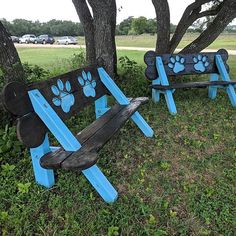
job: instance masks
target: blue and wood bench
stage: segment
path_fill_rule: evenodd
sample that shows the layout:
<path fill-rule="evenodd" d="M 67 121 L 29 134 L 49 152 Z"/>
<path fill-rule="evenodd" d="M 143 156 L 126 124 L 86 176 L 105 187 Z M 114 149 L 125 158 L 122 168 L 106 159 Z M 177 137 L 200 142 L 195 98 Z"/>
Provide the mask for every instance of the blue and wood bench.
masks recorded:
<path fill-rule="evenodd" d="M 130 117 L 146 137 L 153 137 L 153 131 L 137 110 L 141 104 L 147 102 L 148 98 L 143 97 L 139 98 L 128 99 L 106 72 L 103 67 L 95 66 L 85 68 L 79 69 L 49 79 L 45 81 L 36 82 L 31 84 L 25 84 L 17 82 L 13 82 L 6 85 L 3 91 L 3 101 L 5 108 L 17 118 L 17 136 L 30 150 L 36 182 L 48 188 L 52 187 L 55 183 L 54 174 L 54 170 L 61 169 L 81 171 L 103 199 L 107 202 L 114 202 L 118 195 L 115 189 L 96 164 L 98 160 L 98 152 L 113 136 L 125 123 Z M 72 133 L 64 122 L 73 116 L 78 115 L 83 108 L 91 104 L 95 104 L 96 120 L 76 135 Z M 52 133 L 62 147 L 51 147 L 49 143 L 48 132 Z M 117 102 L 114 106 L 108 108 L 107 99 L 107 95 L 112 95 Z"/>
<path fill-rule="evenodd" d="M 152 81 L 152 98 L 155 103 L 160 102 L 160 94 L 164 94 L 167 106 L 171 114 L 176 114 L 177 111 L 173 95 L 176 89 L 208 88 L 208 95 L 210 99 L 215 99 L 217 94 L 217 88 L 224 88 L 232 105 L 236 108 L 236 92 L 235 94 L 236 81 L 231 81 L 229 74 L 229 67 L 226 63 L 228 58 L 227 50 L 221 49 L 218 51 L 209 53 L 187 54 L 164 54 L 160 55 L 153 51 L 148 51 L 143 58 L 147 66 L 145 74 L 148 79 Z M 174 80 L 178 80 L 178 76 L 189 75 L 202 75 L 209 73 L 210 77 L 209 81 L 177 83 L 169 83 L 168 76 L 172 76 Z"/>

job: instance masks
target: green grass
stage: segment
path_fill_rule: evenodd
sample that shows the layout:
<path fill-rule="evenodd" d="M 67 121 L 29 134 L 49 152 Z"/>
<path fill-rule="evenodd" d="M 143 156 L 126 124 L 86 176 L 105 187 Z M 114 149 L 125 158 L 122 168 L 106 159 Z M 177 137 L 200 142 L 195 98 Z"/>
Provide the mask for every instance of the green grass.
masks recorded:
<path fill-rule="evenodd" d="M 79 53 L 81 49 L 69 48 L 17 48 L 17 50 L 22 61 L 23 62 L 27 62 L 31 64 L 36 64 L 43 67 L 43 68 L 51 70 L 60 66 L 64 67 L 65 60 L 63 59 L 69 59 L 75 53 Z M 131 59 L 136 61 L 139 65 L 144 65 L 143 57 L 145 53 L 145 52 L 140 51 L 136 51 L 118 50 L 118 58 L 122 56 L 127 56 Z M 229 63 L 231 70 L 231 75 L 236 78 L 236 68 L 235 66 L 236 56 L 231 56 L 230 54 L 229 59 Z"/>
<path fill-rule="evenodd" d="M 117 46 L 121 46 L 140 47 L 146 47 L 155 48 L 156 42 L 156 35 L 152 36 L 153 35 L 142 35 L 138 36 L 116 36 L 116 42 Z M 222 34 L 207 48 L 213 49 L 217 49 L 222 48 L 236 50 L 236 34 Z M 178 48 L 182 48 L 184 47 L 194 40 L 198 35 L 199 34 L 187 34 L 183 39 L 178 47 Z"/>
<path fill-rule="evenodd" d="M 35 184 L 29 153 L 16 140 L 15 128 L 0 129 L 0 160 L 1 164 L 0 181 L 0 228 L 2 235 L 81 235 L 85 236 L 100 235 L 138 235 L 236 235 L 236 197 L 235 192 L 236 184 L 236 153 L 235 149 L 236 113 L 224 91 L 220 90 L 216 100 L 212 101 L 207 98 L 207 89 L 175 91 L 175 98 L 178 111 L 178 116 L 171 116 L 168 111 L 163 96 L 159 104 L 155 104 L 151 101 L 140 109 L 141 113 L 153 128 L 155 132 L 155 137 L 151 139 L 144 137 L 132 122 L 128 122 L 121 130 L 100 152 L 99 166 L 119 192 L 119 199 L 113 204 L 105 204 L 80 173 L 60 170 L 56 171 L 56 185 L 51 189 L 45 189 Z M 124 75 L 122 81 L 118 81 L 120 87 L 130 96 L 150 96 L 148 84 L 143 75 L 139 73 L 131 77 L 123 71 L 119 71 Z M 95 119 L 92 106 L 80 113 L 80 118 L 68 120 L 68 125 L 75 133 L 85 127 Z M 66 51 L 55 51 L 51 54 L 44 51 L 45 55 L 51 55 L 45 59 L 50 64 L 54 57 L 60 60 L 73 54 L 74 49 Z M 142 63 L 143 52 L 121 51 L 119 55 L 126 55 Z M 236 77 L 235 57 L 230 57 L 231 74 Z M 31 59 L 27 59 L 27 50 L 23 61 L 38 60 L 34 50 Z M 42 65 L 50 69 L 41 57 Z M 64 66 L 57 63 L 53 67 Z"/>

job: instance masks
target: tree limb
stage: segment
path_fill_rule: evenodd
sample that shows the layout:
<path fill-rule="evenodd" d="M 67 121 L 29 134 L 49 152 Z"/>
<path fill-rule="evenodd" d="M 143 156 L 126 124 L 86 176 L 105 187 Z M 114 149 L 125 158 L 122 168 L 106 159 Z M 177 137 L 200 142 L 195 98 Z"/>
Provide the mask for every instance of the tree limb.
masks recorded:
<path fill-rule="evenodd" d="M 236 18 L 236 1 L 234 0 L 225 0 L 225 1 L 221 3 L 223 4 L 220 9 L 217 15 L 213 21 L 201 35 L 191 43 L 184 48 L 181 52 L 182 53 L 194 53 L 199 52 L 204 49 L 212 43 L 220 34 L 229 23 L 235 18 Z"/>

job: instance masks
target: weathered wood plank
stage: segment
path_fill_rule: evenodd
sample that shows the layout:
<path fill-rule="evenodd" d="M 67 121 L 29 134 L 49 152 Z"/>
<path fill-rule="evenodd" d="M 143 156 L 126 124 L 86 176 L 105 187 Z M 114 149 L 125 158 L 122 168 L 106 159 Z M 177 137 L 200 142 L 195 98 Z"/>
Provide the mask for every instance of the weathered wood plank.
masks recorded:
<path fill-rule="evenodd" d="M 226 50 L 222 49 L 216 52 L 206 53 L 202 52 L 197 54 L 164 54 L 160 55 L 153 51 L 148 51 L 144 56 L 144 60 L 147 66 L 145 73 L 146 77 L 150 80 L 154 80 L 158 78 L 158 74 L 155 63 L 156 63 L 156 57 L 159 56 L 161 57 L 163 62 L 166 74 L 170 76 L 187 75 L 198 74 L 202 74 L 219 73 L 215 61 L 215 55 L 217 54 L 221 55 L 228 72 L 230 67 L 226 64 L 228 58 L 228 54 Z"/>
<path fill-rule="evenodd" d="M 138 99 L 133 99 L 130 104 L 126 106 L 111 119 L 100 129 L 90 137 L 82 147 L 80 151 L 83 153 L 95 153 L 99 151 L 114 135 L 125 123 L 129 118 L 133 114 L 137 111 L 138 107 L 143 103 L 147 101 L 147 99 L 137 98 Z M 78 168 L 79 159 L 77 153 L 75 152 L 69 157 L 63 161 L 61 165 L 63 169 L 74 169 Z"/>
<path fill-rule="evenodd" d="M 138 108 L 141 104 L 147 102 L 148 98 L 136 98 L 138 99 L 133 99 L 129 105 L 119 105 L 117 104 L 114 106 L 100 118 L 93 123 L 78 134 L 77 137 L 81 144 L 82 144 L 82 148 L 76 152 L 70 153 L 66 156 L 63 154 L 64 150 L 62 148 L 58 150 L 56 154 L 52 153 L 50 156 L 50 153 L 41 158 L 40 162 L 42 167 L 50 169 L 52 168 L 55 169 L 59 168 L 83 170 L 95 164 L 98 158 L 97 153 L 112 137 L 124 124 L 129 118 Z"/>
<path fill-rule="evenodd" d="M 236 81 L 228 81 L 230 82 L 222 81 L 208 81 L 206 82 L 196 82 L 180 83 L 172 84 L 168 86 L 160 85 L 151 85 L 150 87 L 155 89 L 162 90 L 178 89 L 191 88 L 205 88 L 209 86 L 215 86 L 219 85 L 222 86 L 226 86 L 231 84 L 232 85 L 236 84 Z"/>

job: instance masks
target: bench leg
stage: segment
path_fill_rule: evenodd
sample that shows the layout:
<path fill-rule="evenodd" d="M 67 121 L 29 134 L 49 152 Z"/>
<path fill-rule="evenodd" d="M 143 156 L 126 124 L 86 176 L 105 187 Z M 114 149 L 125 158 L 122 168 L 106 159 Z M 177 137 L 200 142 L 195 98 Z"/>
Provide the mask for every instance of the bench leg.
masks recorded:
<path fill-rule="evenodd" d="M 226 89 L 226 91 L 233 107 L 236 107 L 236 95 L 235 90 L 233 85 L 228 85 Z"/>
<path fill-rule="evenodd" d="M 96 190 L 103 199 L 104 201 L 108 203 L 112 203 L 115 202 L 118 196 L 118 193 L 105 176 L 97 166 L 96 164 L 88 169 L 84 170 L 83 173 L 88 180 L 91 184 Z"/>
<path fill-rule="evenodd" d="M 167 105 L 168 108 L 170 113 L 173 115 L 177 114 L 177 111 L 173 96 L 172 91 L 170 90 L 166 90 L 164 93 L 165 98 Z"/>
<path fill-rule="evenodd" d="M 152 89 L 152 99 L 154 103 L 158 103 L 160 100 L 160 91 L 156 89 Z M 159 78 L 157 79 L 152 81 L 152 85 L 159 85 L 161 82 Z"/>
<path fill-rule="evenodd" d="M 208 95 L 210 99 L 215 99 L 217 95 L 217 87 L 215 86 L 209 86 L 208 89 Z M 217 74 L 211 74 L 210 77 L 210 81 L 218 81 L 219 77 L 219 75 Z"/>
<path fill-rule="evenodd" d="M 136 111 L 131 117 L 131 118 L 135 124 L 136 124 L 146 137 L 153 137 L 154 133 L 154 131 L 152 129 L 147 123 L 144 119 L 140 114 L 140 113 Z"/>
<path fill-rule="evenodd" d="M 31 148 L 30 151 L 32 159 L 33 168 L 35 177 L 37 183 L 47 188 L 49 188 L 53 186 L 55 182 L 54 178 L 54 174 L 53 170 L 51 170 L 45 169 L 40 166 L 40 158 L 47 153 L 51 151 L 50 149 L 49 142 L 47 134 L 44 141 L 40 146 L 39 146 L 35 148 Z"/>
<path fill-rule="evenodd" d="M 110 109 L 107 104 L 107 96 L 105 95 L 95 101 L 95 109 L 96 119 L 100 118 L 100 117 Z"/>

